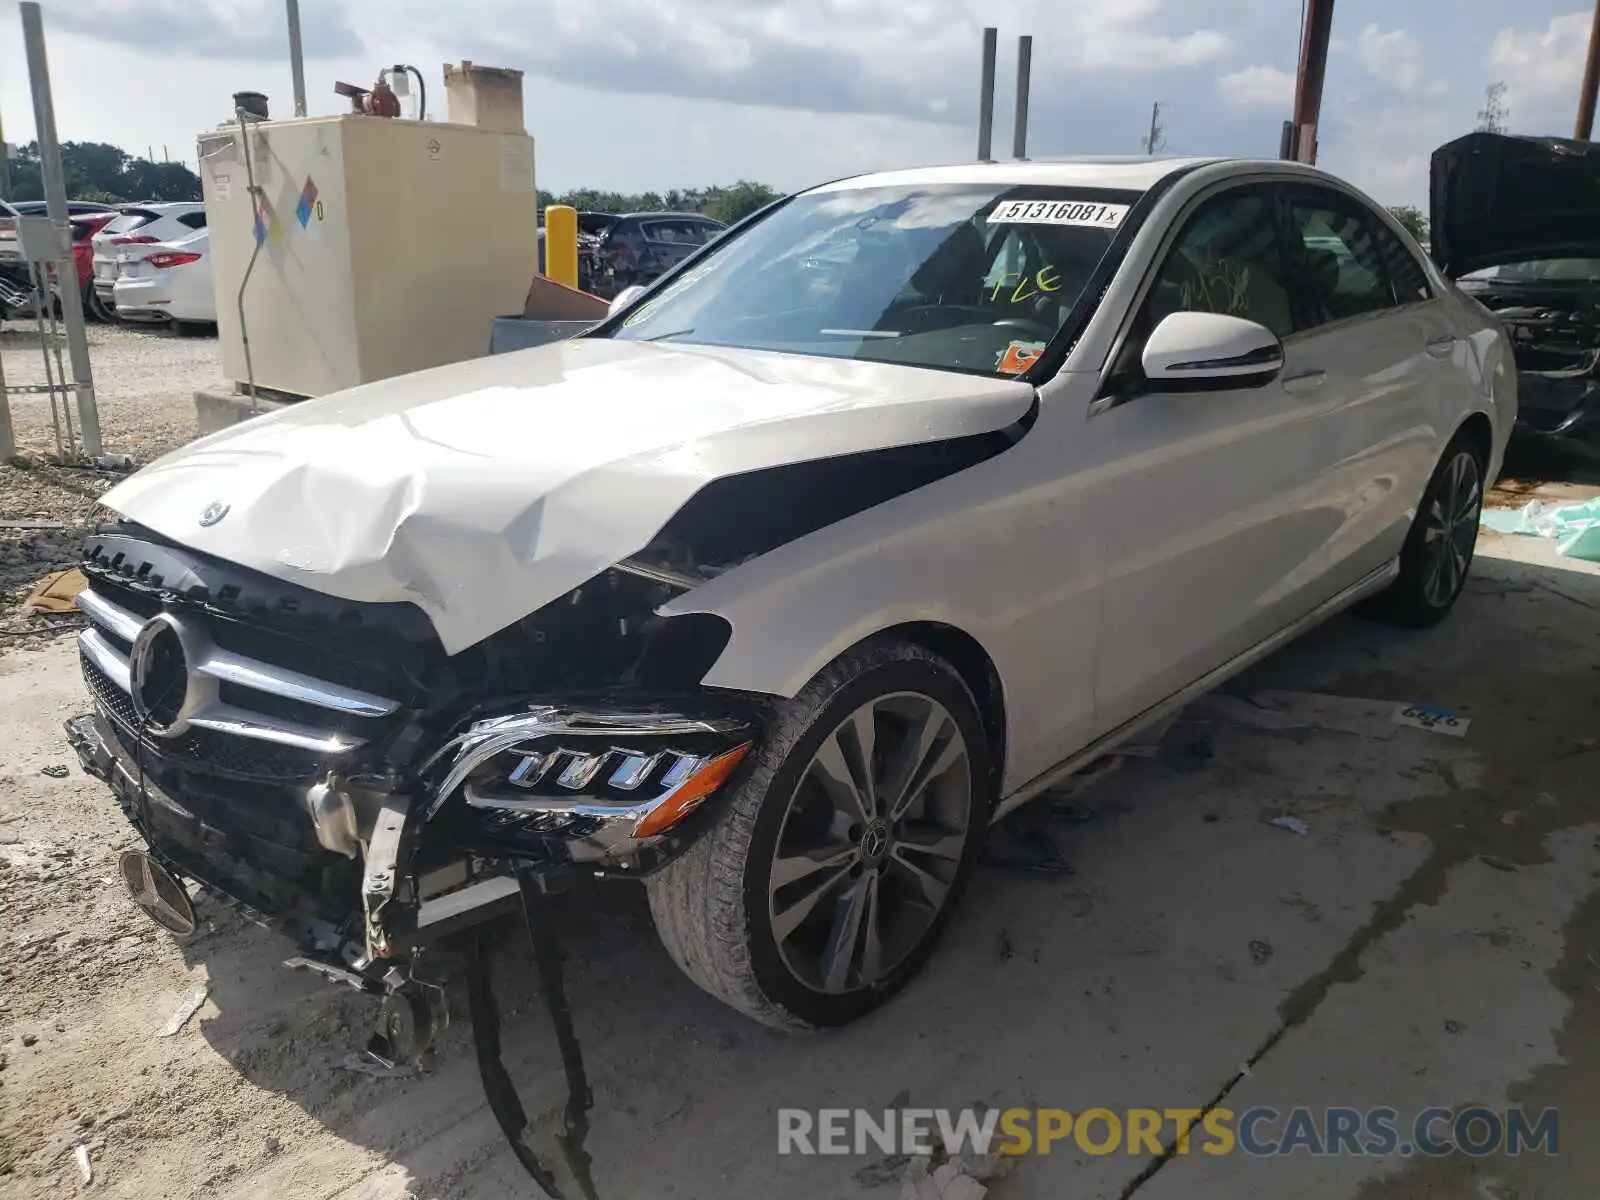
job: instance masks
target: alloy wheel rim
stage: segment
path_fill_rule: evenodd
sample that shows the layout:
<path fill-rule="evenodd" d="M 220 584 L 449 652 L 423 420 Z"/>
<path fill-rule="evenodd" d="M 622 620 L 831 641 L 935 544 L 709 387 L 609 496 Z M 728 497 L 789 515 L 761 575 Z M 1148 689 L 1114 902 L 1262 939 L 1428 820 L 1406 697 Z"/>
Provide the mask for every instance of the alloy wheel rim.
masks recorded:
<path fill-rule="evenodd" d="M 800 775 L 781 825 L 768 882 L 768 913 L 779 952 L 792 977 L 811 990 L 838 995 L 869 988 L 885 979 L 923 943 L 948 901 L 965 848 L 973 804 L 968 745 L 946 706 L 921 693 L 901 692 L 878 697 L 858 707 L 828 734 Z"/>
<path fill-rule="evenodd" d="M 1427 509 L 1423 545 L 1425 568 L 1424 596 L 1431 606 L 1439 608 L 1449 603 L 1463 586 L 1475 545 L 1482 502 L 1482 491 L 1477 462 L 1469 452 L 1461 451 L 1451 462 Z"/>

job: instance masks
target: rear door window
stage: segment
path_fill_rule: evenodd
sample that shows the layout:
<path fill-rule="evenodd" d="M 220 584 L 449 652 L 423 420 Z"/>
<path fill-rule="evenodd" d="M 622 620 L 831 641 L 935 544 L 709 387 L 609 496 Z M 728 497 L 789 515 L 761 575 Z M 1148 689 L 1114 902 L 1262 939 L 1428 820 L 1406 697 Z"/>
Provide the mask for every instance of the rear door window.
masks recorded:
<path fill-rule="evenodd" d="M 683 244 L 703 244 L 704 238 L 700 236 L 696 223 L 685 221 L 657 220 L 643 223 L 644 236 L 650 241 Z"/>
<path fill-rule="evenodd" d="M 1309 306 L 1307 327 L 1379 312 L 1396 306 L 1378 236 L 1381 226 L 1376 216 L 1351 197 L 1323 188 L 1295 188 L 1290 194 L 1291 238 L 1298 240 Z"/>
<path fill-rule="evenodd" d="M 157 214 L 144 210 L 132 210 L 121 213 L 105 224 L 101 232 L 110 235 L 116 235 L 130 233 L 157 218 Z"/>

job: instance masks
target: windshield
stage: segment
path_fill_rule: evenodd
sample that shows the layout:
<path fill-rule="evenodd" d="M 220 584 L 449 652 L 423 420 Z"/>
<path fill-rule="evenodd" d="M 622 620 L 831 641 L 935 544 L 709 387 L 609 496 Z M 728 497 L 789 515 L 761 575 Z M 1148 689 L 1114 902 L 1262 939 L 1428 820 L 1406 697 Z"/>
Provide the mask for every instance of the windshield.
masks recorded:
<path fill-rule="evenodd" d="M 800 195 L 699 262 L 633 311 L 610 337 L 774 350 L 810 355 L 873 360 L 976 373 L 1014 375 L 1027 369 L 1071 313 L 1138 192 L 982 184 L 956 184 L 915 187 L 848 188 Z"/>
<path fill-rule="evenodd" d="M 1508 264 L 1488 268 L 1465 275 L 1462 279 L 1518 283 L 1553 282 L 1600 282 L 1600 259 L 1586 258 L 1558 258 Z"/>

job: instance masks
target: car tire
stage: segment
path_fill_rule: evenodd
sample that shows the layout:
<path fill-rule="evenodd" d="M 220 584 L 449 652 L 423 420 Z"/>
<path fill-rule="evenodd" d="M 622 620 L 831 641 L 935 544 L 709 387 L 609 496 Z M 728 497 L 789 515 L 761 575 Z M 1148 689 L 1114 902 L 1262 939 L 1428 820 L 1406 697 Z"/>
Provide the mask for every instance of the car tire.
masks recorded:
<path fill-rule="evenodd" d="M 953 666 L 925 649 L 894 638 L 872 640 L 842 655 L 778 710 L 767 738 L 723 802 L 724 809 L 685 853 L 645 881 L 652 915 L 667 952 L 688 977 L 709 993 L 766 1025 L 789 1030 L 845 1025 L 885 1003 L 916 975 L 932 953 L 970 878 L 993 809 L 992 783 L 983 720 L 970 690 Z M 874 768 L 866 812 L 844 772 L 859 780 L 864 760 Z M 864 731 L 870 731 L 875 752 L 861 755 Z"/>
<path fill-rule="evenodd" d="M 92 284 L 83 291 L 84 310 L 90 319 L 100 322 L 109 323 L 115 319 L 115 315 L 100 297 L 98 292 Z"/>
<path fill-rule="evenodd" d="M 1365 606 L 1370 615 L 1408 628 L 1426 628 L 1437 624 L 1449 614 L 1464 587 L 1473 559 L 1483 499 L 1486 456 L 1477 439 L 1460 433 L 1447 446 L 1426 489 L 1401 552 L 1399 573 L 1392 585 Z"/>

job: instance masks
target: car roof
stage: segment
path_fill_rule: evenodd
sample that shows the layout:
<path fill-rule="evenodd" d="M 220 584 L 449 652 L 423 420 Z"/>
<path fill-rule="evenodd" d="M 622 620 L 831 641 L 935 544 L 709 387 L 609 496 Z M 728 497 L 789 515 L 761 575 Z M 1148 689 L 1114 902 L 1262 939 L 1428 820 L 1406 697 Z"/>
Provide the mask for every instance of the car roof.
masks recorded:
<path fill-rule="evenodd" d="M 704 214 L 692 212 L 663 211 L 644 211 L 619 214 L 619 216 L 631 218 L 658 218 L 691 219 L 720 223 Z"/>
<path fill-rule="evenodd" d="M 886 171 L 841 179 L 809 190 L 813 192 L 845 191 L 868 187 L 976 183 L 1106 188 L 1145 191 L 1168 176 L 1185 169 L 1226 160 L 1212 157 L 1088 156 L 1046 159 L 964 163 Z"/>

